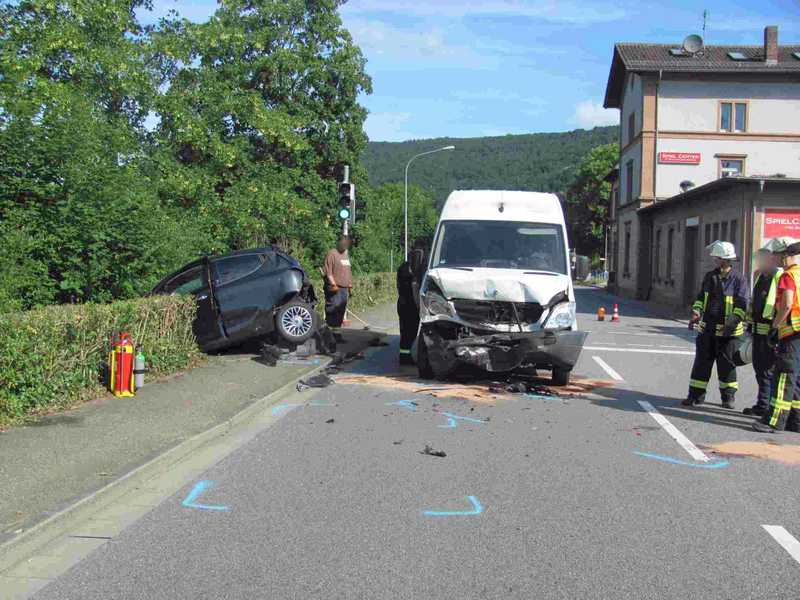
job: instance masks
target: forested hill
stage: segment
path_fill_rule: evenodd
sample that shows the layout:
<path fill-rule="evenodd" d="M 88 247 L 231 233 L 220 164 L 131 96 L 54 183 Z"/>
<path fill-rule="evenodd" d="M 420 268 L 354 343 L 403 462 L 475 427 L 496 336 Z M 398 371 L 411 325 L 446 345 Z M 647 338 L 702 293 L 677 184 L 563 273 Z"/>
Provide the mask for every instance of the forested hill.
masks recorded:
<path fill-rule="evenodd" d="M 475 138 L 442 138 L 394 142 L 370 142 L 363 156 L 363 165 L 367 168 L 371 184 L 376 185 L 388 182 L 402 182 L 406 162 L 411 156 L 424 151 L 452 144 L 456 149 L 417 159 L 409 171 L 410 182 L 432 192 L 437 204 L 441 205 L 453 189 L 504 189 L 555 192 L 564 192 L 573 180 L 576 169 L 581 160 L 593 147 L 618 140 L 617 126 L 556 133 L 543 133 Z"/>

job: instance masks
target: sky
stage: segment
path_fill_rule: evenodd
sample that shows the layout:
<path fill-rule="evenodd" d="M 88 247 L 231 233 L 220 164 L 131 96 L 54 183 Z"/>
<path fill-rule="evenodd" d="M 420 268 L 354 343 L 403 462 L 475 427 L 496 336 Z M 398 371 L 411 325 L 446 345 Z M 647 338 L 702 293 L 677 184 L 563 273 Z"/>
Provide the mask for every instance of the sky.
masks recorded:
<path fill-rule="evenodd" d="M 349 0 L 340 10 L 343 21 L 367 58 L 367 71 L 373 81 L 373 93 L 360 99 L 370 112 L 364 127 L 371 141 L 394 141 L 440 137 L 473 137 L 570 130 L 618 123 L 618 111 L 603 109 L 602 103 L 615 41 L 678 43 L 689 33 L 703 33 L 703 10 L 708 12 L 704 37 L 707 44 L 762 44 L 764 25 L 779 25 L 779 43 L 800 43 L 800 0 L 721 0 L 661 2 L 650 0 Z M 203 21 L 215 10 L 215 0 L 154 0 L 153 12 L 139 15 L 146 22 L 152 22 L 172 9 L 190 20 Z"/>

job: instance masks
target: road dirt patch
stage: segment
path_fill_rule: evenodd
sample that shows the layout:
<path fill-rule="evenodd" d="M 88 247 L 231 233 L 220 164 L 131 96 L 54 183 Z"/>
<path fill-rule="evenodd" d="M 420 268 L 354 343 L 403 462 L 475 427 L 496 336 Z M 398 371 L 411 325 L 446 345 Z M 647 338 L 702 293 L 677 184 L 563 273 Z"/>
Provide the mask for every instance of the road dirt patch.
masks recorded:
<path fill-rule="evenodd" d="M 715 455 L 723 457 L 754 458 L 772 460 L 789 465 L 800 465 L 800 445 L 781 444 L 774 442 L 733 441 L 710 445 L 708 449 Z"/>
<path fill-rule="evenodd" d="M 525 394 L 514 393 L 497 389 L 497 383 L 491 382 L 450 383 L 425 381 L 414 377 L 401 375 L 341 375 L 335 377 L 336 383 L 384 387 L 416 394 L 426 394 L 438 398 L 458 398 L 479 403 L 494 403 L 500 400 L 510 400 L 527 398 Z M 609 387 L 613 385 L 614 381 L 574 378 L 568 386 L 548 388 L 554 396 L 564 398 L 581 396 L 599 387 Z"/>

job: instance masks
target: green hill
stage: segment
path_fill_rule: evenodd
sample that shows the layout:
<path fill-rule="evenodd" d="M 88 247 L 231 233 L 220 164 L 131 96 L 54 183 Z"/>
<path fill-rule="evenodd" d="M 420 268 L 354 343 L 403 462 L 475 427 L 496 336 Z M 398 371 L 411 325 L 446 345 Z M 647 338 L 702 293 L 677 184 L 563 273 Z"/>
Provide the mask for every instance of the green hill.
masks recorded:
<path fill-rule="evenodd" d="M 370 142 L 361 159 L 373 185 L 391 182 L 402 182 L 406 162 L 411 156 L 424 151 L 448 145 L 455 145 L 456 150 L 421 158 L 414 162 L 409 172 L 409 182 L 430 191 L 439 206 L 453 189 L 502 189 L 553 192 L 564 192 L 573 180 L 578 163 L 592 147 L 618 140 L 618 127 L 612 126 L 556 133 L 543 133 L 475 138 L 442 138 L 396 142 Z"/>

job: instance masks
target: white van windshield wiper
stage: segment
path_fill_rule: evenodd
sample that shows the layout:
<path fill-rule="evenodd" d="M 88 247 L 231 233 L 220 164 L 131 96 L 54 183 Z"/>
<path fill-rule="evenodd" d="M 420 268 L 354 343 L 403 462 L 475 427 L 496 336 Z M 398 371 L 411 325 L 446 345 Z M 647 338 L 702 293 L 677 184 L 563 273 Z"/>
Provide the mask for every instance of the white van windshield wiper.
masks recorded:
<path fill-rule="evenodd" d="M 473 268 L 456 266 L 442 265 L 438 265 L 437 268 L 443 268 L 461 270 L 472 272 L 474 270 Z"/>
<path fill-rule="evenodd" d="M 524 274 L 537 274 L 552 275 L 556 276 L 561 275 L 561 273 L 550 271 L 535 270 L 533 271 L 525 271 Z"/>

